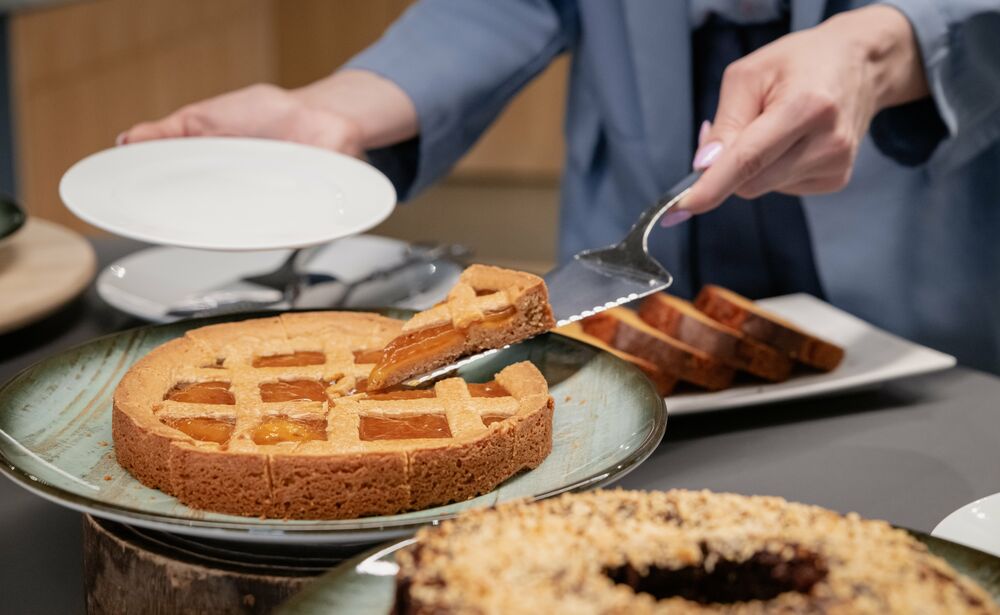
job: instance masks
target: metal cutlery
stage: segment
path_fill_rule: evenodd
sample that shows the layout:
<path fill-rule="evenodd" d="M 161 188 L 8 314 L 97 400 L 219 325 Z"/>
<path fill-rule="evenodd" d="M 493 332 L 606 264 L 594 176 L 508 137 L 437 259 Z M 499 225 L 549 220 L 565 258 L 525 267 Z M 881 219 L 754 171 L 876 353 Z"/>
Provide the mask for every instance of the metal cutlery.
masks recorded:
<path fill-rule="evenodd" d="M 324 273 L 314 273 L 302 271 L 304 264 L 318 251 L 317 247 L 293 249 L 277 268 L 264 273 L 244 277 L 216 288 L 179 301 L 170 306 L 166 315 L 182 318 L 217 315 L 253 309 L 263 309 L 285 302 L 293 303 L 303 288 L 313 285 L 339 281 L 334 276 Z"/>
<path fill-rule="evenodd" d="M 457 244 L 437 244 L 417 243 L 408 247 L 405 258 L 397 264 L 375 271 L 365 277 L 345 285 L 342 295 L 330 307 L 344 307 L 355 293 L 364 286 L 381 283 L 389 287 L 380 294 L 381 303 L 369 303 L 373 305 L 390 305 L 418 293 L 428 289 L 433 278 L 435 263 L 439 261 L 447 261 L 463 263 L 471 256 L 471 251 L 464 246 Z M 404 271 L 417 265 L 425 265 L 432 268 L 428 275 L 420 277 L 420 288 L 405 288 L 390 282 Z M 396 292 L 397 297 L 387 297 L 386 295 Z"/>
<path fill-rule="evenodd" d="M 310 278 L 302 278 L 300 273 L 289 276 L 288 262 L 294 262 L 294 253 L 277 269 L 267 274 L 247 277 L 226 286 L 230 291 L 213 290 L 209 300 L 197 299 L 171 309 L 167 314 L 178 317 L 204 317 L 259 310 L 287 308 L 333 308 L 342 307 L 361 290 L 366 290 L 365 295 L 371 305 L 390 305 L 427 290 L 440 280 L 439 268 L 443 261 L 460 262 L 468 258 L 470 251 L 461 245 L 415 244 L 409 248 L 400 262 L 372 272 L 349 283 L 342 282 L 334 276 L 326 274 L 307 274 Z M 417 266 L 427 268 L 423 275 L 410 275 L 414 281 L 406 285 L 400 284 L 398 279 Z M 276 292 L 290 277 L 301 283 L 293 292 Z"/>

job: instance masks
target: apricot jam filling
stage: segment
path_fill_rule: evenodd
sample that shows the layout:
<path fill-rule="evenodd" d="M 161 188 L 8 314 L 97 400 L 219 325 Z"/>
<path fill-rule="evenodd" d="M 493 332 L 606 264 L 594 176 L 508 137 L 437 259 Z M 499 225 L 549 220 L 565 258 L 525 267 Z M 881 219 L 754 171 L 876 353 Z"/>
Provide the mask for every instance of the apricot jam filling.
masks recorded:
<path fill-rule="evenodd" d="M 377 363 L 381 360 L 383 351 L 380 349 L 378 350 L 366 350 L 354 351 L 353 355 L 356 364 L 373 364 Z"/>
<path fill-rule="evenodd" d="M 163 399 L 185 403 L 229 405 L 235 404 L 235 399 L 229 388 L 231 383 L 219 381 L 210 381 L 206 382 L 184 383 L 175 384 L 165 395 Z"/>
<path fill-rule="evenodd" d="M 486 383 L 471 383 L 467 384 L 469 392 L 472 397 L 483 397 L 487 398 L 506 397 L 511 395 L 502 385 L 495 381 L 491 381 Z"/>
<path fill-rule="evenodd" d="M 165 419 L 161 421 L 171 428 L 179 430 L 195 440 L 224 444 L 229 440 L 234 428 L 234 422 L 230 420 L 199 417 L 196 418 Z"/>
<path fill-rule="evenodd" d="M 266 383 L 260 383 L 259 389 L 262 402 L 312 401 L 327 401 L 325 390 L 326 386 L 325 382 L 314 380 L 291 380 Z"/>
<path fill-rule="evenodd" d="M 377 385 L 387 381 L 393 372 L 399 369 L 407 370 L 410 366 L 425 362 L 427 357 L 439 354 L 453 347 L 463 344 L 465 340 L 465 334 L 448 324 L 429 327 L 404 334 L 396 338 L 385 348 L 382 357 L 369 374 L 368 385 Z"/>
<path fill-rule="evenodd" d="M 259 356 L 253 359 L 252 366 L 256 368 L 265 367 L 288 367 L 297 366 L 320 365 L 325 363 L 325 356 L 323 352 L 307 351 L 301 351 L 283 355 Z"/>
<path fill-rule="evenodd" d="M 364 378 L 360 378 L 356 380 L 355 387 L 348 393 L 351 395 L 367 392 L 367 385 L 368 381 Z"/>
<path fill-rule="evenodd" d="M 294 419 L 286 416 L 272 416 L 264 419 L 254 430 L 252 438 L 257 445 L 267 445 L 285 442 L 297 442 L 326 439 L 326 420 L 318 420 Z"/>
<path fill-rule="evenodd" d="M 366 394 L 366 399 L 371 400 L 398 400 L 421 399 L 435 398 L 435 393 L 433 389 L 402 389 L 396 390 L 388 389 L 383 392 L 377 393 L 370 393 Z"/>
<path fill-rule="evenodd" d="M 481 417 L 483 422 L 486 427 L 488 427 L 493 424 L 504 420 L 511 417 L 508 416 L 495 414 L 486 414 Z"/>
<path fill-rule="evenodd" d="M 456 328 L 450 324 L 442 324 L 405 333 L 390 342 L 383 351 L 381 359 L 372 370 L 369 376 L 369 383 L 375 388 L 382 388 L 382 384 L 389 381 L 392 373 L 400 370 L 408 372 L 417 366 L 426 362 L 431 357 L 442 354 L 450 349 L 463 346 L 467 338 L 467 331 Z M 516 312 L 515 307 L 511 306 L 497 312 L 487 313 L 481 321 L 475 323 L 479 329 L 501 329 L 512 320 Z"/>
<path fill-rule="evenodd" d="M 359 438 L 364 441 L 417 439 L 432 438 L 448 438 L 452 436 L 446 415 L 430 414 L 403 417 L 375 416 L 364 416 L 360 417 Z"/>

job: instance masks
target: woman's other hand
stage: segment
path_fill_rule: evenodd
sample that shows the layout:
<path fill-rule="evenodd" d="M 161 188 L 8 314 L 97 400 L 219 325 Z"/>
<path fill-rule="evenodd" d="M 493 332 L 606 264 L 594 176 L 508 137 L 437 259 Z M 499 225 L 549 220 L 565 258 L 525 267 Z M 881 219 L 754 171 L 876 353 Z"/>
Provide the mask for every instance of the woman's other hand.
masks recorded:
<path fill-rule="evenodd" d="M 258 84 L 185 106 L 162 119 L 138 124 L 123 132 L 118 138 L 119 144 L 166 138 L 196 136 L 242 136 L 292 141 L 321 147 L 359 157 L 365 149 L 391 144 L 414 136 L 417 131 L 416 111 L 408 97 L 393 83 L 366 71 L 342 71 L 299 90 L 286 90 L 272 85 Z"/>
<path fill-rule="evenodd" d="M 708 168 L 678 209 L 698 213 L 712 210 L 732 194 L 751 199 L 773 190 L 798 195 L 832 192 L 843 188 L 850 178 L 857 149 L 874 115 L 880 110 L 926 96 L 927 87 L 916 41 L 907 18 L 891 7 L 873 6 L 837 15 L 814 28 L 786 36 L 730 65 L 724 73 L 715 121 L 703 128 L 694 167 Z"/>

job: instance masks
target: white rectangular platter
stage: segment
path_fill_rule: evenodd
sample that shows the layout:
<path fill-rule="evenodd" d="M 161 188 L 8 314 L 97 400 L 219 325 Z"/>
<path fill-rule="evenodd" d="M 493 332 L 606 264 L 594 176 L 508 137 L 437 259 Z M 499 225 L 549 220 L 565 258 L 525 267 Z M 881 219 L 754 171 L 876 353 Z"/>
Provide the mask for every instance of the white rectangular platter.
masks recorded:
<path fill-rule="evenodd" d="M 688 392 L 667 396 L 666 402 L 671 416 L 770 403 L 848 391 L 867 387 L 895 379 L 952 368 L 957 362 L 954 357 L 893 335 L 810 295 L 794 294 L 757 301 L 760 306 L 781 316 L 807 331 L 845 348 L 845 358 L 838 368 L 828 373 L 798 373 L 785 382 L 747 384 L 716 392 Z"/>

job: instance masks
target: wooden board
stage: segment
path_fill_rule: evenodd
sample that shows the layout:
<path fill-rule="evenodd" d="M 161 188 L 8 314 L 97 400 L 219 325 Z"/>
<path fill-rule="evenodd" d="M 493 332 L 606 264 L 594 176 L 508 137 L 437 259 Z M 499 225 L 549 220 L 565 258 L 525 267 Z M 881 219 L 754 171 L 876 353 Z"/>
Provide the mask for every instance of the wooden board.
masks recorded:
<path fill-rule="evenodd" d="M 0 245 L 0 334 L 30 323 L 52 312 L 78 295 L 92 279 L 96 266 L 96 257 L 90 244 L 83 237 L 56 224 L 38 219 L 29 219 L 23 229 Z"/>
<path fill-rule="evenodd" d="M 323 567 L 297 569 L 266 564 L 273 558 L 246 552 L 219 552 L 210 545 L 178 544 L 168 535 L 140 532 L 128 526 L 100 520 L 84 515 L 83 520 L 84 572 L 87 612 L 91 615 L 126 613 L 166 614 L 183 613 L 244 614 L 268 613 L 290 596 L 305 586 Z"/>

